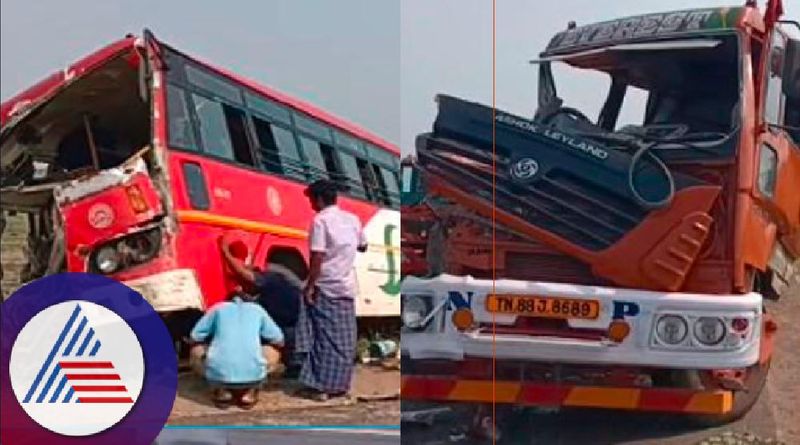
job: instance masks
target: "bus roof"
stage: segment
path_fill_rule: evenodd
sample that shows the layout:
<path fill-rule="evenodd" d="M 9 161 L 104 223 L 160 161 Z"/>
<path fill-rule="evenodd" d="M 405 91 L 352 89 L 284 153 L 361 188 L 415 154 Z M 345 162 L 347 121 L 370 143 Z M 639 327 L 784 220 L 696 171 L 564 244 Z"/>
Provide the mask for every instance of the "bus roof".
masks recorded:
<path fill-rule="evenodd" d="M 6 101 L 0 104 L 0 125 L 5 126 L 12 116 L 22 109 L 30 106 L 53 95 L 57 91 L 74 80 L 86 74 L 122 52 L 133 49 L 139 38 L 130 35 L 125 38 L 104 47 L 70 65 L 63 70 L 54 73 Z M 307 102 L 295 98 L 271 88 L 194 57 L 181 53 L 186 57 L 261 94 L 305 113 L 326 123 L 388 151 L 399 155 L 400 151 L 398 147 L 360 127 L 335 116 L 328 112 Z"/>

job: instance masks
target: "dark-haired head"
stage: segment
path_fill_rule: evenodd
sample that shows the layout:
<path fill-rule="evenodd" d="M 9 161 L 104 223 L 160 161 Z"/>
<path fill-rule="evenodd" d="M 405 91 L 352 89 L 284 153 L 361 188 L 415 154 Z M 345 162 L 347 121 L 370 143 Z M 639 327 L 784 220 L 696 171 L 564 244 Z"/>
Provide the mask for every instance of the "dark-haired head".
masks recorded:
<path fill-rule="evenodd" d="M 308 197 L 312 207 L 315 211 L 319 211 L 329 206 L 336 205 L 339 186 L 336 182 L 326 179 L 322 179 L 316 181 L 308 186 L 305 191 L 305 195 Z"/>

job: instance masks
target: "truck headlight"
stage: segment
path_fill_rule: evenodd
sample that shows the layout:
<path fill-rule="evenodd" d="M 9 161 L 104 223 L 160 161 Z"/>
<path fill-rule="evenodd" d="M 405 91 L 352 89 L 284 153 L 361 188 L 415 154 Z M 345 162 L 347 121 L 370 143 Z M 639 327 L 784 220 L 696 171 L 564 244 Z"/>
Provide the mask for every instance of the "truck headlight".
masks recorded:
<path fill-rule="evenodd" d="M 120 267 L 120 255 L 115 246 L 107 246 L 99 249 L 95 257 L 95 265 L 98 270 L 104 274 L 108 274 L 112 273 Z"/>
<path fill-rule="evenodd" d="M 662 342 L 668 345 L 678 345 L 684 341 L 688 332 L 688 326 L 685 319 L 677 315 L 663 315 L 657 320 L 655 329 L 657 338 Z"/>
<path fill-rule="evenodd" d="M 694 322 L 693 331 L 694 336 L 701 344 L 708 346 L 713 346 L 721 342 L 725 336 L 726 332 L 725 324 L 722 319 L 715 317 L 700 317 Z"/>
<path fill-rule="evenodd" d="M 416 295 L 403 295 L 401 301 L 401 317 L 404 326 L 413 329 L 420 329 L 424 327 L 426 317 L 430 314 L 431 308 L 430 299 Z"/>

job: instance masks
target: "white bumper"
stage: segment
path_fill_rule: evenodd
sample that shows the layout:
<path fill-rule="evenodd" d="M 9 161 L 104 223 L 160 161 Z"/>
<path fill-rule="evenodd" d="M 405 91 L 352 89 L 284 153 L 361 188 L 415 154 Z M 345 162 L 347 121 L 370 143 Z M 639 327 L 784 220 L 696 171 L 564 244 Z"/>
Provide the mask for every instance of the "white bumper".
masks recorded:
<path fill-rule="evenodd" d="M 762 296 L 756 293 L 740 295 L 712 295 L 656 292 L 591 286 L 504 280 L 476 280 L 469 277 L 441 276 L 426 280 L 410 277 L 403 284 L 402 295 L 429 295 L 433 300 L 433 307 L 440 308 L 423 331 L 403 330 L 402 349 L 412 359 L 441 359 L 460 360 L 465 357 L 490 358 L 494 356 L 500 360 L 524 360 L 555 363 L 623 365 L 694 369 L 746 368 L 758 361 L 762 318 Z M 455 306 L 451 297 L 453 292 L 458 293 L 471 309 L 477 322 L 511 326 L 518 316 L 493 314 L 487 311 L 485 305 L 486 294 L 514 294 L 597 300 L 600 305 L 600 314 L 596 320 L 568 320 L 569 325 L 574 328 L 607 329 L 621 303 L 633 304 L 639 308 L 637 315 L 622 318 L 632 327 L 629 336 L 621 343 L 602 341 L 523 335 L 499 334 L 477 331 L 462 333 L 455 329 L 450 320 Z M 692 326 L 698 317 L 719 317 L 726 323 L 734 318 L 748 319 L 748 329 L 737 334 L 729 327 L 722 342 L 714 346 L 705 346 L 693 337 Z M 656 319 L 665 314 L 678 314 L 686 318 L 689 329 L 686 340 L 677 346 L 666 345 L 653 333 Z"/>
<path fill-rule="evenodd" d="M 142 278 L 122 282 L 140 293 L 151 305 L 158 312 L 166 312 L 190 309 L 204 310 L 204 302 L 199 284 L 192 269 L 176 269 L 147 276 Z"/>

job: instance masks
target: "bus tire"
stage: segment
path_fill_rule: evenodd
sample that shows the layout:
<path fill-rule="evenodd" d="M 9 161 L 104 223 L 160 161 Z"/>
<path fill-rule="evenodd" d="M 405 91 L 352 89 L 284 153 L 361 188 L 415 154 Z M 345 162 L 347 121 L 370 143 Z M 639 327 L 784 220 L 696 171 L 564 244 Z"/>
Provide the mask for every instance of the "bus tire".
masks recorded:
<path fill-rule="evenodd" d="M 282 286 L 285 285 L 291 288 L 294 295 L 298 298 L 302 298 L 302 291 L 304 287 L 304 283 L 292 269 L 280 263 L 266 263 L 263 274 L 270 280 L 276 280 L 281 282 Z M 286 339 L 282 356 L 284 363 L 291 374 L 293 370 L 292 368 L 294 355 L 294 336 L 295 326 L 282 326 Z M 265 303 L 260 299 L 259 304 L 266 309 Z M 261 298 L 269 298 L 265 296 Z"/>

